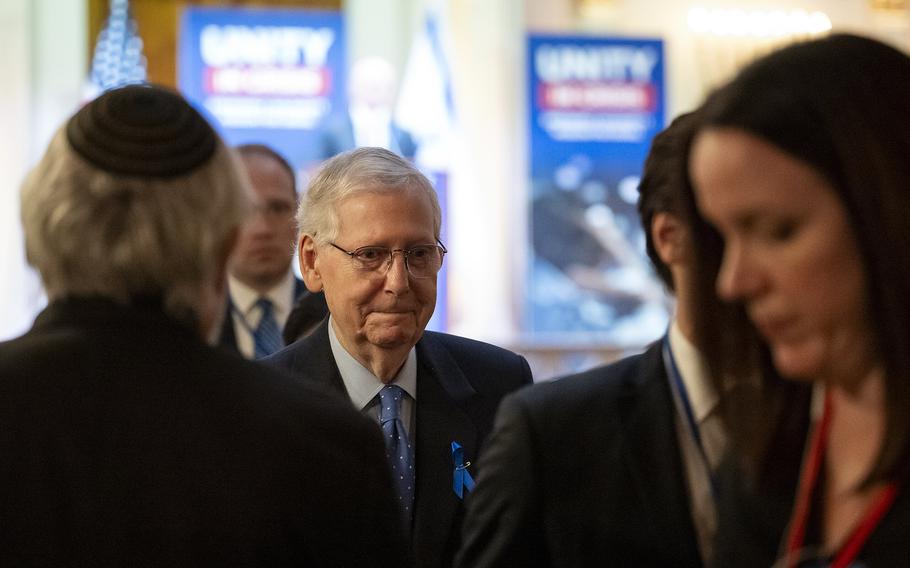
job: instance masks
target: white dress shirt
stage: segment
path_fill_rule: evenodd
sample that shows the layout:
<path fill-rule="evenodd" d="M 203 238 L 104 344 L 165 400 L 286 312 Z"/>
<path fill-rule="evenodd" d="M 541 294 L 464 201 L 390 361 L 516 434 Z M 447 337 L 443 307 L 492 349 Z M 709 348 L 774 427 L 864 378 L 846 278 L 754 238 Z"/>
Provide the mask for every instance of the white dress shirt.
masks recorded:
<path fill-rule="evenodd" d="M 384 108 L 373 108 L 363 105 L 356 105 L 351 107 L 349 112 L 356 146 L 361 147 L 373 146 L 393 150 L 392 145 L 392 117 L 390 109 Z"/>
<path fill-rule="evenodd" d="M 685 393 L 698 429 L 707 464 L 703 458 L 686 417 L 682 396 L 671 375 L 670 382 L 677 411 L 675 421 L 689 496 L 691 513 L 703 558 L 707 561 L 711 559 L 713 539 L 717 524 L 716 506 L 711 485 L 711 474 L 716 471 L 726 446 L 726 438 L 718 410 L 719 397 L 712 383 L 702 356 L 683 334 L 674 319 L 669 332 L 669 340 L 673 358 L 685 389 Z M 668 376 L 673 371 L 668 367 Z"/>
<path fill-rule="evenodd" d="M 273 315 L 278 325 L 279 329 L 283 328 L 294 304 L 295 278 L 292 271 L 288 271 L 286 277 L 277 285 L 263 295 L 231 276 L 228 277 L 228 289 L 233 307 L 231 314 L 233 320 L 236 343 L 239 351 L 245 357 L 251 360 L 254 356 L 254 346 L 253 333 L 258 326 L 262 315 L 261 309 L 255 304 L 262 296 L 270 300 L 273 306 Z"/>
<path fill-rule="evenodd" d="M 352 402 L 356 408 L 379 423 L 380 417 L 380 410 L 378 394 L 385 384 L 351 355 L 342 345 L 335 334 L 333 322 L 330 315 L 328 328 L 331 349 L 346 389 Z M 403 398 L 400 412 L 401 418 L 410 439 L 414 441 L 414 434 L 416 430 L 414 405 L 416 404 L 417 388 L 417 371 L 416 350 L 412 347 L 404 364 L 390 384 L 398 385 L 408 394 Z"/>

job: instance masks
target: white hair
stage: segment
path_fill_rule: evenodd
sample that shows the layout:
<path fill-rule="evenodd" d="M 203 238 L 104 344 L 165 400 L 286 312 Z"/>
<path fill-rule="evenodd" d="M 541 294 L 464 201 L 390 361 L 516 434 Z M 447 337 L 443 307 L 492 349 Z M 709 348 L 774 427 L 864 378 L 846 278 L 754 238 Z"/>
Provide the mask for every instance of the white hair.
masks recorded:
<path fill-rule="evenodd" d="M 298 209 L 297 219 L 299 232 L 311 236 L 317 243 L 325 244 L 338 238 L 338 224 L 337 207 L 340 202 L 355 195 L 369 193 L 388 193 L 414 191 L 424 194 L 430 201 L 434 216 L 434 236 L 439 239 L 441 227 L 441 211 L 436 192 L 427 178 L 405 159 L 386 149 L 375 147 L 364 147 L 339 154 L 325 162 L 311 181 Z"/>
<path fill-rule="evenodd" d="M 190 172 L 172 177 L 147 177 L 115 174 L 99 169 L 79 156 L 68 143 L 64 127 L 57 131 L 40 163 L 30 172 L 21 189 L 21 210 L 28 261 L 39 271 L 49 298 L 95 295 L 126 303 L 143 296 L 160 297 L 168 314 L 181 321 L 197 318 L 237 231 L 249 212 L 251 200 L 248 180 L 234 152 L 218 138 L 213 156 Z"/>

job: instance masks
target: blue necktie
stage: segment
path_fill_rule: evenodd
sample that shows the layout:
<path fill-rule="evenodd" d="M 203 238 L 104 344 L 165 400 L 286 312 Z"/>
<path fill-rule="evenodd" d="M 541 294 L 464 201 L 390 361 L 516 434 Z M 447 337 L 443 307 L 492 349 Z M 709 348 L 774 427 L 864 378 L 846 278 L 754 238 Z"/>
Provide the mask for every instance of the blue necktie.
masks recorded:
<path fill-rule="evenodd" d="M 406 527 L 410 527 L 410 522 L 412 518 L 415 482 L 414 457 L 414 451 L 411 445 L 400 414 L 402 400 L 406 395 L 405 391 L 396 385 L 386 385 L 379 392 L 381 410 L 380 415 L 380 421 L 386 448 L 387 457 L 391 465 L 394 485 L 405 517 Z"/>
<path fill-rule="evenodd" d="M 265 298 L 260 298 L 255 304 L 261 309 L 261 317 L 258 325 L 253 334 L 254 350 L 254 358 L 257 359 L 270 355 L 280 349 L 283 344 L 280 330 L 273 314 L 273 306 L 271 301 Z"/>

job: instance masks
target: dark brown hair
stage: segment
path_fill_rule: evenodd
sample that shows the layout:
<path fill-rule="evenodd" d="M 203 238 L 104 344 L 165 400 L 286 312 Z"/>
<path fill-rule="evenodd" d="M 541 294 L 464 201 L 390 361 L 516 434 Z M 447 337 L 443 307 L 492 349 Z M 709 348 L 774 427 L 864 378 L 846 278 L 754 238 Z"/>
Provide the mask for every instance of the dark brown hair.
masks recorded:
<path fill-rule="evenodd" d="M 910 456 L 910 240 L 910 57 L 893 48 L 869 38 L 841 34 L 784 48 L 749 65 L 730 82 L 712 94 L 699 112 L 699 128 L 734 127 L 759 137 L 813 167 L 827 179 L 845 207 L 864 265 L 868 291 L 867 308 L 875 335 L 874 347 L 881 356 L 885 372 L 886 403 L 886 437 L 869 481 L 905 475 Z M 798 430 L 805 427 L 809 386 L 783 380 L 774 372 L 767 347 L 748 320 L 741 305 L 722 305 L 713 294 L 724 245 L 718 234 L 698 216 L 691 188 L 687 183 L 685 202 L 696 242 L 700 299 L 696 315 L 697 335 L 715 376 L 739 379 L 739 385 L 760 377 L 758 388 L 728 411 L 732 433 L 762 473 L 782 444 L 802 443 Z"/>
<path fill-rule="evenodd" d="M 294 199 L 297 200 L 296 176 L 293 168 L 284 156 L 270 146 L 259 143 L 250 143 L 237 146 L 235 148 L 239 155 L 243 157 L 256 155 L 274 160 L 281 168 L 287 172 L 290 177 L 291 182 L 291 186 L 294 191 Z"/>
<path fill-rule="evenodd" d="M 670 291 L 675 289 L 671 271 L 657 253 L 652 239 L 651 226 L 655 213 L 665 213 L 680 214 L 679 187 L 683 179 L 680 174 L 685 155 L 685 149 L 680 142 L 685 139 L 694 125 L 694 113 L 686 113 L 676 117 L 668 127 L 655 136 L 644 164 L 643 173 L 639 186 L 638 211 L 642 227 L 645 233 L 647 253 L 659 277 Z"/>

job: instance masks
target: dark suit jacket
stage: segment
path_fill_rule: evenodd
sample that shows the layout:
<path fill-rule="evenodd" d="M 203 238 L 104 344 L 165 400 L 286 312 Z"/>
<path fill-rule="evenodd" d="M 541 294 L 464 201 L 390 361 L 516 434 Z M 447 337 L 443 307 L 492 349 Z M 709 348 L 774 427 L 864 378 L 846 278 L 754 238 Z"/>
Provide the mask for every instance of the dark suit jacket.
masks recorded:
<path fill-rule="evenodd" d="M 285 346 L 313 332 L 328 315 L 328 306 L 323 292 L 313 293 L 305 290 L 297 299 L 285 323 L 282 335 Z"/>
<path fill-rule="evenodd" d="M 328 159 L 342 152 L 356 148 L 352 122 L 347 112 L 331 116 L 323 127 L 319 137 L 319 151 L 321 159 Z M 390 137 L 392 144 L 390 150 L 405 158 L 413 159 L 416 153 L 417 147 L 410 133 L 398 127 L 394 123 L 389 126 L 391 130 Z"/>
<path fill-rule="evenodd" d="M 378 465 L 385 453 L 375 425 L 348 406 L 292 377 L 207 346 L 188 327 L 175 323 L 154 306 L 128 308 L 100 298 L 52 302 L 25 336 L 0 346 L 0 566 L 334 566 L 407 565 L 407 541 L 396 529 L 398 517 L 388 470 Z"/>
<path fill-rule="evenodd" d="M 509 351 L 487 344 L 446 334 L 426 332 L 416 346 L 418 362 L 416 416 L 416 478 L 415 511 L 412 538 L 418 566 L 449 566 L 460 543 L 460 530 L 465 508 L 453 491 L 452 441 L 458 441 L 464 448 L 465 460 L 475 462 L 469 469 L 477 475 L 476 457 L 491 428 L 496 409 L 503 396 L 532 380 L 530 369 L 524 358 Z M 309 383 L 320 384 L 347 398 L 347 393 L 331 351 L 327 320 L 312 334 L 264 360 L 292 372 Z"/>
<path fill-rule="evenodd" d="M 307 290 L 303 281 L 295 278 L 294 294 L 295 298 L 294 304 L 286 322 L 282 337 L 287 345 L 289 338 L 293 339 L 308 332 L 313 326 L 326 317 L 328 310 L 323 293 L 312 293 Z M 232 312 L 232 303 L 228 300 L 217 343 L 227 349 L 239 354 L 239 349 L 237 345 L 235 325 Z"/>
<path fill-rule="evenodd" d="M 465 522 L 464 544 L 457 565 L 474 568 L 501 566 L 666 566 L 681 567 L 701 565 L 675 429 L 673 401 L 658 343 L 645 353 L 582 374 L 534 386 L 507 397 L 501 405 L 494 431 L 481 458 L 481 471 Z"/>

